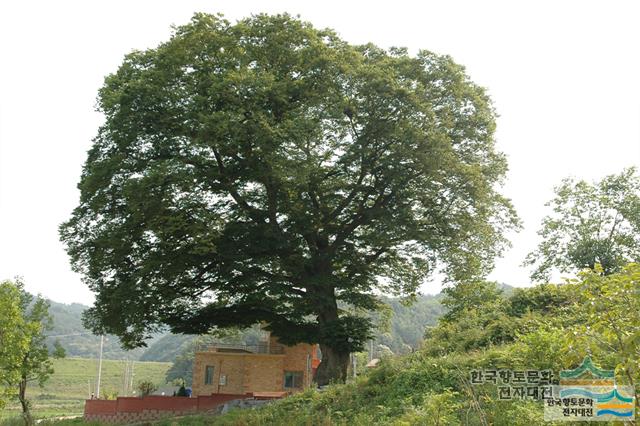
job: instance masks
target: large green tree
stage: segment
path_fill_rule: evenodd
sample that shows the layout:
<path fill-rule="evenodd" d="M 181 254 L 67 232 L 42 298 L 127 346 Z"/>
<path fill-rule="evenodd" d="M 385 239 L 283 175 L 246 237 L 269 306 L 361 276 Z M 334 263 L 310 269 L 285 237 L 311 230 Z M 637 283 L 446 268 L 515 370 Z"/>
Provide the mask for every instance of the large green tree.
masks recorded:
<path fill-rule="evenodd" d="M 635 168 L 628 168 L 617 174 L 608 176 L 594 183 L 567 178 L 555 190 L 555 198 L 547 204 L 553 209 L 553 213 L 543 219 L 542 226 L 538 233 L 542 239 L 536 249 L 527 256 L 524 265 L 534 266 L 531 278 L 536 281 L 549 281 L 554 270 L 566 273 L 575 273 L 583 269 L 594 270 L 597 264 L 601 266 L 603 275 L 619 272 L 626 263 L 640 261 L 640 177 Z"/>
<path fill-rule="evenodd" d="M 319 342 L 324 357 L 317 374 L 318 383 L 344 378 L 350 352 L 360 349 L 371 332 L 367 317 L 342 312 L 338 301 L 366 311 L 379 305 L 376 291 L 410 296 L 438 266 L 452 281 L 475 277 L 491 269 L 493 259 L 505 247 L 504 230 L 518 225 L 511 203 L 497 191 L 507 169 L 505 157 L 494 148 L 494 111 L 484 89 L 472 83 L 452 58 L 421 50 L 414 58 L 404 49 L 349 45 L 330 30 L 320 30 L 287 15 L 258 15 L 232 24 L 218 16 L 197 14 L 188 25 L 178 27 L 170 40 L 156 48 L 128 54 L 117 72 L 107 77 L 97 102 L 105 120 L 89 153 L 80 182 L 81 200 L 70 219 L 60 229 L 73 265 L 96 294 L 95 306 L 88 311 L 86 322 L 95 332 L 118 334 L 128 346 L 142 345 L 145 334 L 165 323 L 178 332 L 202 333 L 214 326 L 245 326 L 264 320 L 283 343 Z"/>

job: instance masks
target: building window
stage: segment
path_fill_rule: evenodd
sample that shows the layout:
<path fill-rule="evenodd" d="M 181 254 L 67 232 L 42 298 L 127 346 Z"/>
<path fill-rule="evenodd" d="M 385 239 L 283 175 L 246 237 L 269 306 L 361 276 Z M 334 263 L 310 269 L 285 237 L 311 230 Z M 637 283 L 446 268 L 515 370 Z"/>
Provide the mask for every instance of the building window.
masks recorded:
<path fill-rule="evenodd" d="M 297 388 L 303 388 L 303 372 L 299 371 L 285 371 L 284 376 L 284 389 Z"/>
<path fill-rule="evenodd" d="M 204 384 L 207 385 L 211 385 L 213 384 L 214 372 L 214 366 L 206 366 L 205 369 L 205 373 Z"/>

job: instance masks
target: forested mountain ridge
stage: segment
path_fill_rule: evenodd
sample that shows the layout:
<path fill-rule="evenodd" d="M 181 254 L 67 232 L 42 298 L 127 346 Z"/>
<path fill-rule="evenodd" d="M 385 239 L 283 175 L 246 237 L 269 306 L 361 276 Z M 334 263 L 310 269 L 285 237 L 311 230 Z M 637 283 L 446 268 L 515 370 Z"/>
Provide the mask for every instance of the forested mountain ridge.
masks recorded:
<path fill-rule="evenodd" d="M 66 304 L 50 301 L 49 313 L 53 316 L 53 328 L 48 333 L 47 343 L 51 348 L 56 340 L 60 342 L 69 357 L 98 358 L 100 349 L 100 336 L 95 335 L 84 327 L 82 323 L 82 313 L 89 307 L 78 303 Z M 115 336 L 105 336 L 103 351 L 103 358 L 108 359 L 125 359 L 138 360 L 148 348 L 140 348 L 129 351 L 125 350 L 121 347 L 119 339 Z M 152 344 L 160 335 L 149 340 L 148 344 Z"/>
<path fill-rule="evenodd" d="M 426 327 L 435 325 L 439 317 L 445 312 L 440 302 L 442 295 L 437 295 L 420 295 L 413 304 L 406 306 L 397 299 L 387 298 L 383 299 L 390 307 L 393 312 L 388 331 L 376 331 L 375 345 L 386 345 L 393 353 L 406 353 L 419 347 Z M 82 325 L 82 313 L 89 307 L 78 303 L 66 304 L 50 301 L 50 311 L 54 320 L 54 327 L 49 333 L 48 343 L 52 345 L 58 339 L 67 352 L 67 356 L 93 358 L 99 356 L 100 337 L 94 335 Z M 196 336 L 159 333 L 147 342 L 147 347 L 128 351 L 122 349 L 118 338 L 114 336 L 106 336 L 103 352 L 103 357 L 107 359 L 132 359 L 144 361 L 172 361 L 187 348 Z"/>

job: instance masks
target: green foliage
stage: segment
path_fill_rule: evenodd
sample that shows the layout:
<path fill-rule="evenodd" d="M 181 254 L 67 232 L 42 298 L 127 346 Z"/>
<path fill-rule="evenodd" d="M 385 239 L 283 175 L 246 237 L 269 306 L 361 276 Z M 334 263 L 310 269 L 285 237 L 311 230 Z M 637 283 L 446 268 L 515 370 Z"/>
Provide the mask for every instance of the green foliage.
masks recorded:
<path fill-rule="evenodd" d="M 447 312 L 443 315 L 442 320 L 446 322 L 451 322 L 457 320 L 462 316 L 466 315 L 467 310 L 476 308 L 476 307 L 503 301 L 502 297 L 502 292 L 498 287 L 496 283 L 490 282 L 479 281 L 475 282 L 463 282 L 453 286 L 445 288 L 443 292 L 445 296 L 442 301 L 442 305 L 447 308 Z"/>
<path fill-rule="evenodd" d="M 393 353 L 398 354 L 407 353 L 420 347 L 424 336 L 424 331 L 426 327 L 435 325 L 444 312 L 444 307 L 440 304 L 441 295 L 434 296 L 420 295 L 408 305 L 402 303 L 401 299 L 393 298 L 383 298 L 383 302 L 387 304 L 391 307 L 392 313 L 390 320 L 390 328 L 388 332 L 384 330 L 376 330 L 376 334 L 374 338 L 376 344 L 382 344 L 390 348 Z"/>
<path fill-rule="evenodd" d="M 549 422 L 545 422 L 543 412 L 542 405 L 536 401 L 513 401 L 507 402 L 503 401 L 489 400 L 486 406 L 486 410 L 493 425 L 500 426 L 525 426 L 549 424 Z"/>
<path fill-rule="evenodd" d="M 454 355 L 444 358 L 427 356 L 419 352 L 402 357 L 386 359 L 376 368 L 354 382 L 343 385 L 334 385 L 321 392 L 310 390 L 257 410 L 236 411 L 213 420 L 214 425 L 238 425 L 284 424 L 301 425 L 321 424 L 334 425 L 391 425 L 437 424 L 432 420 L 437 419 L 441 425 L 478 424 L 465 422 L 465 418 L 477 419 L 481 413 L 486 416 L 490 423 L 506 425 L 515 423 L 492 423 L 495 415 L 491 410 L 495 403 L 489 390 L 477 389 L 480 408 L 470 405 L 465 380 L 467 371 L 472 368 L 486 368 L 506 358 L 506 352 L 497 349 L 490 352 L 468 355 Z"/>
<path fill-rule="evenodd" d="M 38 421 L 38 424 L 44 426 L 105 426 L 109 425 L 106 423 L 95 421 L 84 421 L 83 416 L 79 416 L 75 418 L 55 419 L 48 419 L 44 418 Z M 8 419 L 1 422 L 0 421 L 0 425 L 5 426 L 22 426 L 23 424 L 21 420 L 15 419 Z"/>
<path fill-rule="evenodd" d="M 150 332 L 166 324 L 177 332 L 206 333 L 211 327 L 248 326 L 264 320 L 279 338 L 322 343 L 342 361 L 347 350 L 360 350 L 370 330 L 364 319 L 341 314 L 337 302 L 367 310 L 378 307 L 377 292 L 413 296 L 424 278 L 440 267 L 452 281 L 482 276 L 507 244 L 502 232 L 519 225 L 510 202 L 497 191 L 507 169 L 505 157 L 494 148 L 494 111 L 484 90 L 469 80 L 463 68 L 448 57 L 421 50 L 414 58 L 404 49 L 383 50 L 373 45 L 351 46 L 329 30 L 319 30 L 288 15 L 258 15 L 232 24 L 216 15 L 196 14 L 190 23 L 177 28 L 171 39 L 156 48 L 129 54 L 99 92 L 98 107 L 106 117 L 89 153 L 80 182 L 81 202 L 60 230 L 74 267 L 96 293 L 96 305 L 86 313 L 86 324 L 98 334 L 114 333 L 129 347 L 139 346 Z M 324 380 L 339 377 L 342 371 L 326 371 L 323 362 L 318 373 Z"/>
<path fill-rule="evenodd" d="M 2 281 L 0 284 L 0 410 L 4 407 L 7 398 L 17 394 L 17 389 L 13 386 L 6 386 L 20 381 L 20 362 L 29 345 L 29 336 L 23 332 L 25 325 L 25 320 L 21 307 L 22 290 L 20 285 L 9 281 Z"/>
<path fill-rule="evenodd" d="M 454 287 L 446 288 L 442 304 L 449 309 L 440 321 L 437 327 L 425 329 L 425 340 L 422 348 L 428 353 L 434 355 L 442 355 L 452 352 L 464 352 L 485 347 L 507 343 L 513 341 L 517 332 L 521 325 L 519 320 L 508 315 L 509 300 L 503 296 L 501 291 L 494 282 L 480 282 L 459 283 Z"/>
<path fill-rule="evenodd" d="M 442 355 L 452 352 L 463 352 L 512 343 L 521 336 L 533 330 L 543 330 L 550 325 L 564 324 L 571 325 L 577 321 L 574 315 L 567 315 L 567 310 L 575 309 L 573 305 L 578 290 L 574 284 L 556 285 L 547 284 L 512 290 L 507 298 L 494 283 L 478 282 L 465 283 L 449 289 L 443 301 L 451 310 L 444 316 L 436 327 L 426 329 L 423 350 L 432 355 Z"/>
<path fill-rule="evenodd" d="M 138 383 L 137 387 L 140 396 L 146 396 L 151 394 L 157 390 L 158 388 L 156 384 L 151 381 L 142 381 Z"/>
<path fill-rule="evenodd" d="M 510 349 L 512 359 L 515 365 L 539 368 L 550 368 L 556 371 L 574 367 L 580 363 L 586 354 L 590 354 L 605 369 L 615 369 L 618 383 L 634 386 L 638 395 L 640 379 L 640 334 L 637 329 L 640 322 L 640 294 L 637 287 L 640 282 L 640 265 L 632 263 L 622 268 L 620 272 L 608 274 L 597 264 L 590 270 L 580 273 L 579 278 L 561 286 L 547 286 L 535 288 L 532 292 L 533 300 L 541 300 L 539 292 L 542 287 L 547 291 L 547 295 L 556 301 L 558 309 L 545 317 L 546 321 L 540 320 L 537 327 L 520 336 L 517 341 Z M 549 312 L 546 308 L 541 312 Z"/>
<path fill-rule="evenodd" d="M 566 273 L 574 273 L 586 268 L 594 269 L 596 264 L 600 264 L 604 275 L 619 271 L 626 263 L 640 261 L 640 200 L 640 177 L 635 168 L 630 168 L 617 175 L 610 175 L 598 182 L 591 184 L 581 180 L 566 179 L 555 189 L 556 197 L 546 205 L 552 206 L 553 214 L 543 220 L 542 227 L 538 233 L 542 239 L 536 250 L 528 255 L 524 263 L 535 267 L 531 276 L 533 281 L 547 281 L 553 269 Z"/>
<path fill-rule="evenodd" d="M 165 377 L 165 381 L 168 383 L 177 382 L 183 382 L 188 386 L 192 386 L 194 353 L 191 348 L 184 353 L 177 356 L 171 366 L 167 371 Z"/>
<path fill-rule="evenodd" d="M 574 340 L 588 342 L 591 351 L 607 361 L 615 369 L 622 382 L 630 384 L 636 388 L 636 396 L 637 404 L 640 387 L 640 264 L 634 263 L 623 268 L 621 272 L 605 276 L 598 271 L 583 273 L 581 279 L 583 302 L 581 306 L 585 315 L 585 321 L 577 328 L 580 334 L 576 333 Z"/>
<path fill-rule="evenodd" d="M 118 398 L 119 394 L 120 393 L 113 391 L 115 392 L 108 393 L 104 393 L 104 398 L 108 400 L 115 400 Z"/>
<path fill-rule="evenodd" d="M 85 401 L 95 389 L 98 366 L 98 359 L 65 358 L 51 360 L 54 371 L 43 387 L 32 386 L 27 389 L 27 397 L 32 403 L 33 418 L 41 418 L 75 415 L 82 415 Z M 125 393 L 123 383 L 126 362 L 119 360 L 102 360 L 101 395 L 112 395 L 116 393 L 120 395 L 131 396 L 131 392 Z M 165 384 L 163 379 L 170 364 L 157 362 L 135 362 L 134 372 L 136 380 L 151 381 L 160 386 Z M 17 400 L 12 400 L 4 411 L 2 419 L 17 416 L 22 412 Z"/>
<path fill-rule="evenodd" d="M 576 286 L 561 286 L 550 284 L 542 284 L 524 289 L 514 289 L 512 294 L 509 298 L 509 311 L 510 315 L 520 317 L 529 312 L 534 312 L 545 315 L 555 313 L 561 310 L 565 307 L 571 307 L 575 298 Z"/>
<path fill-rule="evenodd" d="M 27 386 L 34 381 L 42 386 L 53 372 L 51 361 L 45 339 L 45 333 L 52 328 L 52 319 L 48 311 L 49 306 L 48 302 L 39 296 L 34 297 L 24 290 L 23 283 L 18 279 L 15 283 L 7 281 L 0 283 L 0 303 L 5 304 L 11 303 L 14 305 L 7 308 L 7 313 L 1 315 L 6 318 L 1 320 L 0 336 L 5 344 L 13 344 L 17 345 L 0 351 L 0 367 L 6 368 L 6 372 L 0 375 L 2 387 L 13 388 L 8 392 L 16 394 L 22 406 L 23 418 L 26 425 L 31 425 L 33 421 L 30 410 L 32 404 L 26 395 Z M 10 330 L 3 328 L 10 325 L 16 328 Z"/>
<path fill-rule="evenodd" d="M 471 350 L 460 347 L 450 350 L 443 356 L 425 349 L 403 357 L 386 358 L 378 368 L 362 373 L 358 379 L 346 385 L 331 386 L 324 392 L 308 391 L 258 410 L 235 411 L 227 415 L 213 418 L 197 417 L 166 421 L 165 424 L 190 424 L 251 425 L 274 424 L 309 425 L 321 424 L 340 425 L 435 424 L 435 419 L 441 424 L 482 424 L 480 419 L 498 426 L 543 424 L 543 405 L 535 401 L 498 401 L 495 386 L 469 386 L 468 375 L 470 370 L 483 368 L 542 369 L 558 370 L 575 367 L 588 352 L 605 368 L 617 368 L 619 383 L 628 383 L 627 368 L 635 382 L 638 345 L 636 340 L 639 306 L 637 284 L 640 280 L 640 267 L 630 264 L 622 272 L 605 276 L 598 271 L 582 274 L 580 280 L 560 285 L 549 284 L 513 290 L 508 297 L 498 293 L 495 287 L 486 283 L 466 286 L 458 290 L 469 296 L 462 303 L 482 319 L 494 318 L 486 323 L 461 314 L 441 321 L 434 329 L 453 326 L 467 332 Z M 515 324 L 516 331 L 506 344 L 487 343 L 486 335 L 477 331 L 493 327 L 506 319 L 508 324 Z M 448 337 L 443 337 L 439 345 L 446 346 Z M 472 297 L 490 293 L 497 297 Z M 622 343 L 616 350 L 619 333 Z M 471 336 L 480 336 L 475 343 Z M 497 308 L 501 315 L 494 316 Z"/>
<path fill-rule="evenodd" d="M 53 328 L 48 332 L 46 341 L 50 351 L 54 350 L 56 340 L 64 347 L 67 356 L 72 357 L 90 358 L 98 356 L 98 352 L 100 345 L 100 336 L 94 334 L 82 325 L 82 314 L 89 307 L 78 303 L 66 304 L 49 301 L 50 305 L 49 312 L 53 319 Z M 167 333 L 153 334 L 151 339 L 146 340 L 147 348 L 139 348 L 131 350 L 122 349 L 121 343 L 117 336 L 107 334 L 104 342 L 103 359 L 139 359 L 149 361 L 172 361 L 173 357 L 166 359 L 161 358 L 172 355 L 160 351 L 151 353 L 145 357 L 146 353 L 160 337 Z"/>
<path fill-rule="evenodd" d="M 429 424 L 446 426 L 449 425 L 458 425 L 460 421 L 458 412 L 462 405 L 457 397 L 457 393 L 446 389 L 445 391 L 435 394 L 426 394 L 424 398 L 424 402 L 423 406 L 412 410 L 399 417 L 393 424 L 400 426 L 410 426 L 418 424 Z"/>
<path fill-rule="evenodd" d="M 508 316 L 502 304 L 493 302 L 482 307 L 468 310 L 458 321 L 450 322 L 441 322 L 437 327 L 429 329 L 425 332 L 425 340 L 422 345 L 426 353 L 443 355 L 452 352 L 465 352 L 470 350 L 483 348 L 493 345 L 498 345 L 513 341 L 521 324 L 518 320 Z"/>
<path fill-rule="evenodd" d="M 176 396 L 183 397 L 184 397 L 188 396 L 187 391 L 184 385 L 185 384 L 181 385 L 179 389 L 176 394 Z"/>
<path fill-rule="evenodd" d="M 58 340 L 57 339 L 54 343 L 54 347 L 51 353 L 51 357 L 58 359 L 66 357 L 66 351 L 63 346 L 62 346 Z"/>
<path fill-rule="evenodd" d="M 459 305 L 464 305 L 469 313 L 443 318 L 433 330 L 454 329 L 458 331 L 449 336 L 438 330 L 426 341 L 436 346 L 450 348 L 445 354 L 431 351 L 426 343 L 424 349 L 401 357 L 385 358 L 378 367 L 363 373 L 355 380 L 345 385 L 334 385 L 321 392 L 311 390 L 256 410 L 235 411 L 212 420 L 214 425 L 260 425 L 264 424 L 325 425 L 467 425 L 526 426 L 543 424 L 543 402 L 527 400 L 499 401 L 497 387 L 489 384 L 471 386 L 468 375 L 472 369 L 552 369 L 556 374 L 559 370 L 575 368 L 588 353 L 603 368 L 616 370 L 618 384 L 632 383 L 637 387 L 639 350 L 638 329 L 640 322 L 640 265 L 630 264 L 617 273 L 605 275 L 596 267 L 594 271 L 582 273 L 579 279 L 560 285 L 549 284 L 513 290 L 508 297 L 495 291 L 495 286 L 485 283 L 470 284 L 448 292 L 447 298 L 462 293 Z M 500 343 L 491 342 L 485 330 L 504 322 L 515 329 L 508 341 Z M 467 346 L 454 344 L 459 338 L 467 342 Z"/>
<path fill-rule="evenodd" d="M 510 358 L 514 366 L 521 368 L 525 368 L 550 369 L 554 371 L 558 371 L 576 365 L 575 359 L 579 359 L 580 355 L 584 356 L 584 348 L 577 347 L 573 346 L 565 328 L 541 325 L 537 328 L 530 332 L 522 335 L 514 345 L 509 348 L 510 352 Z"/>
<path fill-rule="evenodd" d="M 573 367 L 581 362 L 585 355 L 589 354 L 600 362 L 603 367 L 616 370 L 619 375 L 619 383 L 629 383 L 636 386 L 640 378 L 638 359 L 640 355 L 640 335 L 638 331 L 640 304 L 638 285 L 640 281 L 640 267 L 636 264 L 628 264 L 620 272 L 604 275 L 598 264 L 593 270 L 580 273 L 578 280 L 573 280 L 561 286 L 540 286 L 528 289 L 531 296 L 530 300 L 556 300 L 556 309 L 547 315 L 538 319 L 537 326 L 528 332 L 521 335 L 511 349 L 514 362 L 519 365 L 526 364 L 540 368 L 551 368 L 555 370 Z M 544 288 L 547 296 L 540 297 L 540 290 Z M 539 311 L 547 313 L 549 304 L 545 304 L 546 308 Z M 523 297 L 517 297 L 521 302 Z"/>

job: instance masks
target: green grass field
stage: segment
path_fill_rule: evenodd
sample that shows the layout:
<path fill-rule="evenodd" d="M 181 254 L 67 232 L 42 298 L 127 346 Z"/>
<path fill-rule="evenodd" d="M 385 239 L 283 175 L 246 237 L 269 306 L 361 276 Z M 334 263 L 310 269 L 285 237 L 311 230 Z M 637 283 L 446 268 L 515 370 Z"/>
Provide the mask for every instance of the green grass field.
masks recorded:
<path fill-rule="evenodd" d="M 54 373 L 41 389 L 36 383 L 31 383 L 27 393 L 32 402 L 34 417 L 43 418 L 58 416 L 82 415 L 84 406 L 84 400 L 88 398 L 95 387 L 98 367 L 98 359 L 67 358 L 69 359 L 54 360 Z M 101 397 L 117 394 L 123 397 L 124 383 L 125 361 L 109 360 L 102 360 Z M 134 366 L 134 389 L 140 381 L 151 381 L 160 386 L 164 384 L 165 375 L 172 363 L 162 362 L 136 362 Z M 21 414 L 18 402 L 12 400 L 4 411 L 0 412 L 0 421 L 6 420 Z"/>

